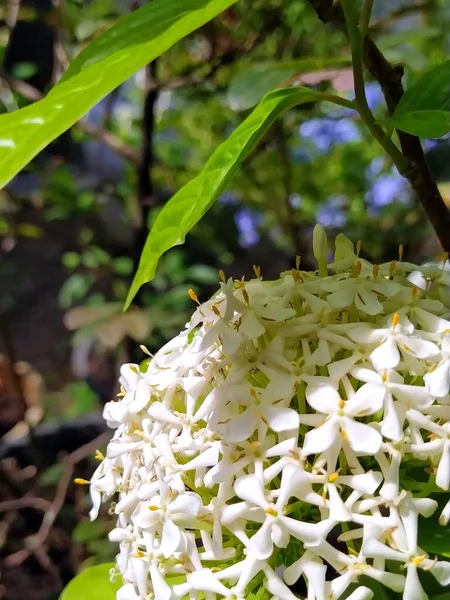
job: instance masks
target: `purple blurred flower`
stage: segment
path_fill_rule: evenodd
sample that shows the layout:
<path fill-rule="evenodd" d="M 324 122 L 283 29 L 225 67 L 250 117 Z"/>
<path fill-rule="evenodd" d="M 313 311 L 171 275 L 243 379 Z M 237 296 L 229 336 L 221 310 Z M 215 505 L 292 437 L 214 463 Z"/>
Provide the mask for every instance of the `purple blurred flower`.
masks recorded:
<path fill-rule="evenodd" d="M 381 89 L 378 83 L 374 82 L 366 83 L 365 90 L 366 88 L 366 96 L 369 107 L 373 112 L 380 105 L 383 100 L 383 94 Z"/>
<path fill-rule="evenodd" d="M 251 247 L 257 244 L 260 238 L 259 231 L 260 226 L 262 225 L 263 219 L 262 215 L 244 207 L 235 214 L 235 221 L 239 235 L 239 242 L 242 247 L 247 248 Z"/>
<path fill-rule="evenodd" d="M 346 197 L 342 195 L 336 195 L 330 197 L 326 203 L 318 211 L 316 216 L 317 222 L 326 227 L 338 228 L 344 226 L 346 222 L 347 216 L 345 208 L 347 201 Z"/>
<path fill-rule="evenodd" d="M 404 178 L 393 168 L 390 173 L 384 174 L 377 177 L 374 182 L 371 189 L 366 195 L 366 200 L 374 208 L 381 208 L 389 204 L 394 201 L 397 201 L 406 204 L 410 199 L 408 187 Z"/>
<path fill-rule="evenodd" d="M 220 204 L 225 205 L 234 205 L 238 203 L 239 199 L 238 195 L 232 192 L 224 192 L 219 196 L 218 200 Z"/>
<path fill-rule="evenodd" d="M 296 193 L 293 193 L 289 195 L 288 201 L 292 208 L 299 209 L 302 203 L 302 200 L 300 195 Z"/>
<path fill-rule="evenodd" d="M 365 173 L 367 178 L 371 181 L 373 181 L 375 177 L 380 174 L 385 164 L 385 160 L 382 156 L 378 156 L 372 160 L 366 169 Z"/>
<path fill-rule="evenodd" d="M 304 122 L 300 126 L 299 131 L 302 138 L 309 140 L 314 143 L 317 149 L 320 153 L 324 153 L 330 149 L 335 144 L 358 141 L 362 138 L 359 130 L 355 123 L 347 119 L 341 119 L 337 120 L 328 118 L 315 118 Z"/>

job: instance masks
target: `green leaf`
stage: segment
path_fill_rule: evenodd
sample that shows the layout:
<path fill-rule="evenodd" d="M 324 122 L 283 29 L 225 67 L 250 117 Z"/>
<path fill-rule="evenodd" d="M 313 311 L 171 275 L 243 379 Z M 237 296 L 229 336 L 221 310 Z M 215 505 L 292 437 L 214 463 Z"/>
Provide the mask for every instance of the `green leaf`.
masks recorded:
<path fill-rule="evenodd" d="M 419 525 L 419 546 L 429 554 L 438 554 L 450 558 L 450 526 L 441 526 L 435 517 L 432 518 L 421 519 Z"/>
<path fill-rule="evenodd" d="M 50 92 L 46 98 L 24 108 L 0 117 L 0 188 L 7 183 L 43 148 L 82 117 L 89 109 L 136 71 L 164 52 L 178 41 L 213 18 L 237 0 L 154 0 L 121 19 L 77 56 L 62 79 Z"/>
<path fill-rule="evenodd" d="M 450 60 L 436 67 L 423 76 L 410 88 L 405 93 L 398 105 L 391 120 L 391 124 L 398 129 L 422 137 L 439 137 L 450 131 Z"/>
<path fill-rule="evenodd" d="M 94 540 L 98 539 L 105 536 L 106 532 L 105 524 L 99 521 L 95 521 L 83 520 L 78 523 L 73 531 L 72 536 L 73 541 L 81 543 L 85 543 Z"/>
<path fill-rule="evenodd" d="M 410 112 L 403 116 L 394 117 L 389 122 L 391 125 L 400 130 L 422 138 L 437 138 L 442 136 L 450 131 L 450 112 L 427 110 Z"/>
<path fill-rule="evenodd" d="M 141 286 L 153 278 L 159 258 L 172 247 L 183 243 L 186 235 L 212 205 L 238 170 L 243 161 L 262 138 L 276 118 L 284 111 L 296 105 L 316 100 L 329 99 L 324 95 L 308 88 L 301 87 L 281 90 L 269 93 L 237 129 L 214 152 L 199 175 L 178 191 L 160 211 L 147 238 L 141 257 L 138 269 L 130 289 L 125 306 L 127 308 Z"/>
<path fill-rule="evenodd" d="M 227 93 L 227 100 L 230 107 L 237 112 L 249 109 L 258 103 L 264 95 L 277 88 L 286 87 L 292 77 L 303 73 L 312 72 L 327 68 L 348 65 L 348 60 L 340 59 L 324 61 L 313 58 L 306 58 L 293 61 L 281 61 L 255 64 L 240 72 L 232 81 Z"/>
<path fill-rule="evenodd" d="M 86 569 L 74 578 L 66 587 L 58 600 L 116 600 L 116 593 L 121 586 L 121 582 L 117 581 L 112 584 L 109 580 L 109 571 L 116 566 L 114 563 L 104 563 L 104 564 L 93 566 Z"/>

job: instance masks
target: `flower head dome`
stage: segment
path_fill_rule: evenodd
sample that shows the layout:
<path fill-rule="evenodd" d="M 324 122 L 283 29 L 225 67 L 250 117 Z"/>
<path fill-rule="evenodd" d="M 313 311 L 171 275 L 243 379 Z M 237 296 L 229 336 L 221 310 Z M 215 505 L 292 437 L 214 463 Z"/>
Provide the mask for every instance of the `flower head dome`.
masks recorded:
<path fill-rule="evenodd" d="M 308 600 L 369 599 L 374 593 L 357 582 L 362 573 L 403 594 L 404 600 L 426 599 L 417 571 L 428 569 L 442 585 L 450 584 L 450 563 L 433 560 L 418 545 L 418 517 L 431 515 L 438 505 L 426 491 L 450 487 L 450 311 L 445 286 L 449 273 L 432 265 L 423 269 L 400 261 L 378 266 L 360 259 L 352 244 L 342 236 L 337 237 L 334 262 L 327 266 L 325 233 L 320 229 L 315 232 L 314 252 L 319 264 L 319 272 L 287 271 L 277 281 L 265 281 L 255 268 L 256 278 L 249 281 L 222 280 L 218 294 L 197 308 L 184 331 L 140 365 L 123 365 L 119 398 L 105 405 L 104 417 L 116 430 L 105 457 L 90 481 L 94 519 L 101 502 L 114 498 L 117 523 L 109 538 L 118 543 L 117 568 L 124 580 L 117 600 L 248 599 L 292 600 L 306 595 L 294 590 L 307 589 Z M 397 561 L 402 569 L 390 572 L 386 561 Z M 410 463 L 415 475 L 406 478 L 402 475 Z M 443 523 L 449 519 L 449 507 L 440 516 Z"/>

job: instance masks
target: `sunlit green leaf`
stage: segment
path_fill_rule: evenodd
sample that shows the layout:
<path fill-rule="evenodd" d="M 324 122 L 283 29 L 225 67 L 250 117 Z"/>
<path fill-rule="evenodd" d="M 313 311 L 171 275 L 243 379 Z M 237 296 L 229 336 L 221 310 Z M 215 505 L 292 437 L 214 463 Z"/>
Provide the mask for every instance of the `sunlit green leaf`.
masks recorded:
<path fill-rule="evenodd" d="M 436 67 L 421 78 L 410 88 L 405 93 L 398 105 L 392 118 L 392 123 L 396 128 L 421 137 L 439 137 L 450 131 L 450 60 Z"/>
<path fill-rule="evenodd" d="M 0 186 L 4 186 L 43 148 L 79 119 L 94 105 L 136 71 L 164 52 L 179 40 L 213 18 L 222 11 L 235 2 L 235 0 L 154 0 L 123 18 L 76 57 L 65 75 L 43 100 L 9 114 L 0 116 Z"/>
<path fill-rule="evenodd" d="M 248 117 L 212 155 L 199 175 L 177 192 L 158 214 L 145 244 L 138 269 L 128 295 L 125 307 L 128 307 L 140 287 L 153 278 L 158 261 L 162 254 L 174 246 L 182 244 L 186 235 L 212 205 L 237 171 L 243 161 L 262 138 L 279 114 L 293 106 L 312 101 L 327 99 L 323 94 L 303 87 L 280 90 L 269 93 Z"/>
<path fill-rule="evenodd" d="M 112 584 L 109 579 L 109 571 L 115 566 L 114 563 L 104 563 L 104 564 L 93 566 L 86 569 L 74 578 L 66 587 L 63 591 L 59 600 L 116 600 L 116 595 L 117 591 L 121 586 L 120 577 Z"/>

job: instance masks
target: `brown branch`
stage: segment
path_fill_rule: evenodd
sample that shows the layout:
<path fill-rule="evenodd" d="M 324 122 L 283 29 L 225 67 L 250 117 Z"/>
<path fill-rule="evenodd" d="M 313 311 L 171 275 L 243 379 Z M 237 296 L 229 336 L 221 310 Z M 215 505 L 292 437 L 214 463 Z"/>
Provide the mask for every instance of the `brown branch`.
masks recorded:
<path fill-rule="evenodd" d="M 397 131 L 402 153 L 408 161 L 408 167 L 404 175 L 408 181 L 426 213 L 444 250 L 450 253 L 450 213 L 429 170 L 419 138 L 403 132 Z M 398 65 L 391 65 L 380 51 L 370 36 L 365 36 L 363 54 L 364 62 L 368 70 L 381 86 L 389 113 L 392 115 L 404 92 L 402 84 L 403 68 Z M 344 13 L 340 4 L 331 0 L 308 0 L 320 19 L 324 23 L 330 23 L 342 30 L 348 35 Z"/>
<path fill-rule="evenodd" d="M 25 497 L 7 500 L 0 502 L 0 512 L 6 512 L 18 510 L 26 508 L 33 508 L 40 511 L 44 512 L 48 511 L 51 506 L 51 503 L 43 498 L 27 496 Z"/>
<path fill-rule="evenodd" d="M 26 540 L 26 547 L 6 557 L 5 563 L 11 566 L 20 566 L 32 553 L 43 567 L 55 576 L 59 576 L 57 569 L 49 557 L 45 547 L 52 528 L 64 504 L 69 487 L 72 480 L 75 465 L 89 456 L 97 448 L 109 440 L 109 434 L 105 432 L 76 450 L 62 459 L 61 463 L 64 467 L 64 472 L 58 484 L 54 498 L 51 502 L 40 498 L 26 497 L 0 503 L 0 511 L 12 510 L 30 506 L 44 511 L 44 516 L 37 533 Z"/>

